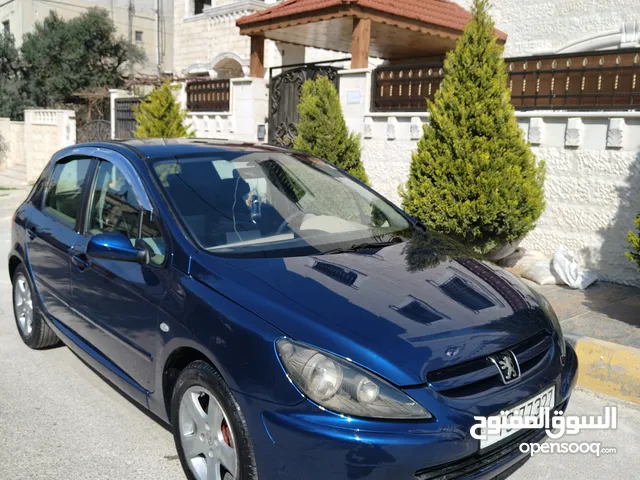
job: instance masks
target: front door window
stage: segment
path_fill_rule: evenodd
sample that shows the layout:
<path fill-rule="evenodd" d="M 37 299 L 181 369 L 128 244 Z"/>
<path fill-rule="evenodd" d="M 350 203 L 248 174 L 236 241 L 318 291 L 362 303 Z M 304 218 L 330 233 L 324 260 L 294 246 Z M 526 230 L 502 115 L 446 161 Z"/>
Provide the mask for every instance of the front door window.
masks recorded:
<path fill-rule="evenodd" d="M 118 168 L 108 162 L 104 161 L 99 164 L 96 182 L 89 213 L 87 229 L 90 234 L 107 233 L 123 233 L 134 245 L 138 238 L 139 232 L 139 219 L 141 208 L 132 187 Z M 157 219 L 151 219 L 149 212 L 144 212 L 141 237 L 149 250 L 151 264 L 159 265 L 163 264 L 165 259 L 165 245 Z"/>

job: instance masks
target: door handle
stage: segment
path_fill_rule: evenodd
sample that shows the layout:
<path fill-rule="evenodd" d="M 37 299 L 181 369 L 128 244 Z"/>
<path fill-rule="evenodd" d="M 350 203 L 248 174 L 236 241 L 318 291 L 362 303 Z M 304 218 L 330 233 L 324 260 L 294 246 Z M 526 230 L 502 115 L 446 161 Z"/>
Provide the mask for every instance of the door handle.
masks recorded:
<path fill-rule="evenodd" d="M 90 265 L 85 259 L 87 258 L 85 254 L 79 253 L 80 254 L 71 252 L 71 261 L 79 270 L 83 271 L 89 267 Z"/>
<path fill-rule="evenodd" d="M 37 231 L 36 227 L 32 226 L 31 226 L 27 228 L 27 232 L 30 240 L 34 240 L 35 239 L 37 235 Z"/>
<path fill-rule="evenodd" d="M 70 248 L 69 253 L 71 262 L 80 270 L 83 271 L 90 266 L 87 255 L 79 249 L 74 246 Z"/>

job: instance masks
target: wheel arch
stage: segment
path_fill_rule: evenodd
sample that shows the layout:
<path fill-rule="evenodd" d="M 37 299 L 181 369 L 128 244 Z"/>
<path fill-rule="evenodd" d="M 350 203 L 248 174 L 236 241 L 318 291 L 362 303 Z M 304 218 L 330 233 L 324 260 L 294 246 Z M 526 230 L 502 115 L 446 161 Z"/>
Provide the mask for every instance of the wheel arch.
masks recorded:
<path fill-rule="evenodd" d="M 167 356 L 163 364 L 162 371 L 162 400 L 164 404 L 164 409 L 168 420 L 171 421 L 171 401 L 174 387 L 181 372 L 191 363 L 198 360 L 205 361 L 222 374 L 211 357 L 201 349 L 189 344 L 182 344 L 173 348 Z"/>
<path fill-rule="evenodd" d="M 17 255 L 15 254 L 11 254 L 9 258 L 8 266 L 10 279 L 13 279 L 15 272 L 19 265 L 23 263 L 21 258 Z"/>

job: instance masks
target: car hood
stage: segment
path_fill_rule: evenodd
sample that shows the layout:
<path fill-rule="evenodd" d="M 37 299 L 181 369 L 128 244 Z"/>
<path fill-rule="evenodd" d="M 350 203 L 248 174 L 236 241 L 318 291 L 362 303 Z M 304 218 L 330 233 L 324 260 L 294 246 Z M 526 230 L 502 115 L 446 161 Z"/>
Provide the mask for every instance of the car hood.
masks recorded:
<path fill-rule="evenodd" d="M 495 265 L 476 258 L 453 241 L 438 235 L 422 233 L 403 243 L 352 253 L 275 258 L 255 258 L 249 259 L 218 257 L 202 252 L 195 255 L 192 264 L 192 275 L 267 321 L 288 336 L 348 358 L 402 386 L 426 383 L 427 373 L 503 350 L 544 329 L 552 331 L 550 323 L 527 288 L 513 275 Z"/>

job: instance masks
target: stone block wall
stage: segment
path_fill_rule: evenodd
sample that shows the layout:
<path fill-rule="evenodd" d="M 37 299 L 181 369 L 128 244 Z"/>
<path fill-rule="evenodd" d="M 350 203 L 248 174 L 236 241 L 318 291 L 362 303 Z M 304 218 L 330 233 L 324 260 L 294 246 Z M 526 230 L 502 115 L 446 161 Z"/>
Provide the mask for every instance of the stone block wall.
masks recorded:
<path fill-rule="evenodd" d="M 223 140 L 254 142 L 267 140 L 258 136 L 258 125 L 265 125 L 265 136 L 266 132 L 268 101 L 268 89 L 264 79 L 239 78 L 230 80 L 230 112 L 187 112 L 187 118 L 195 133 L 195 137 Z"/>
<path fill-rule="evenodd" d="M 15 166 L 25 165 L 26 174 L 25 182 L 32 182 L 36 180 L 44 167 L 55 152 L 65 147 L 76 143 L 75 111 L 66 110 L 35 110 L 25 110 L 24 117 L 24 122 L 12 122 L 5 118 L 0 119 L 0 132 L 9 148 L 4 164 L 0 165 L 0 169 Z"/>
<path fill-rule="evenodd" d="M 547 175 L 545 184 L 546 210 L 539 220 L 536 227 L 523 241 L 522 246 L 552 255 L 559 245 L 564 244 L 580 255 L 584 266 L 594 270 L 601 279 L 622 283 L 640 284 L 640 277 L 635 267 L 623 254 L 628 248 L 626 237 L 628 231 L 634 228 L 633 221 L 640 210 L 640 112 L 567 112 L 534 111 L 516 113 L 524 137 L 529 141 L 536 156 L 547 163 Z M 362 135 L 363 162 L 373 188 L 397 204 L 401 204 L 398 187 L 406 182 L 413 153 L 422 134 L 423 125 L 429 121 L 428 113 L 371 113 L 365 101 L 358 105 L 349 104 L 348 98 L 356 98 L 355 91 L 361 87 L 363 96 L 368 90 L 368 73 L 343 72 L 341 80 L 341 99 L 349 127 Z M 353 79 L 359 74 L 361 78 L 360 84 Z"/>
<path fill-rule="evenodd" d="M 547 163 L 545 190 L 547 206 L 536 227 L 524 240 L 523 246 L 552 255 L 557 247 L 563 243 L 580 255 L 585 267 L 593 269 L 603 279 L 623 283 L 640 284 L 640 275 L 623 254 L 628 248 L 626 240 L 627 231 L 634 228 L 633 221 L 640 210 L 640 112 L 628 111 L 604 112 L 529 111 L 515 113 L 524 137 L 531 145 L 535 155 Z M 410 112 L 378 113 L 370 111 L 371 69 L 340 71 L 340 99 L 348 127 L 362 136 L 362 159 L 373 188 L 395 203 L 401 205 L 398 189 L 408 178 L 412 155 L 423 132 L 423 127 L 429 120 L 428 112 Z"/>
<path fill-rule="evenodd" d="M 505 57 L 523 56 L 544 53 L 554 53 L 575 44 L 584 42 L 580 50 L 592 50 L 604 48 L 636 47 L 640 46 L 640 4 L 636 0 L 492 0 L 491 14 L 495 21 L 496 27 L 508 34 L 505 52 Z M 469 9 L 474 0 L 455 0 L 463 7 Z"/>

